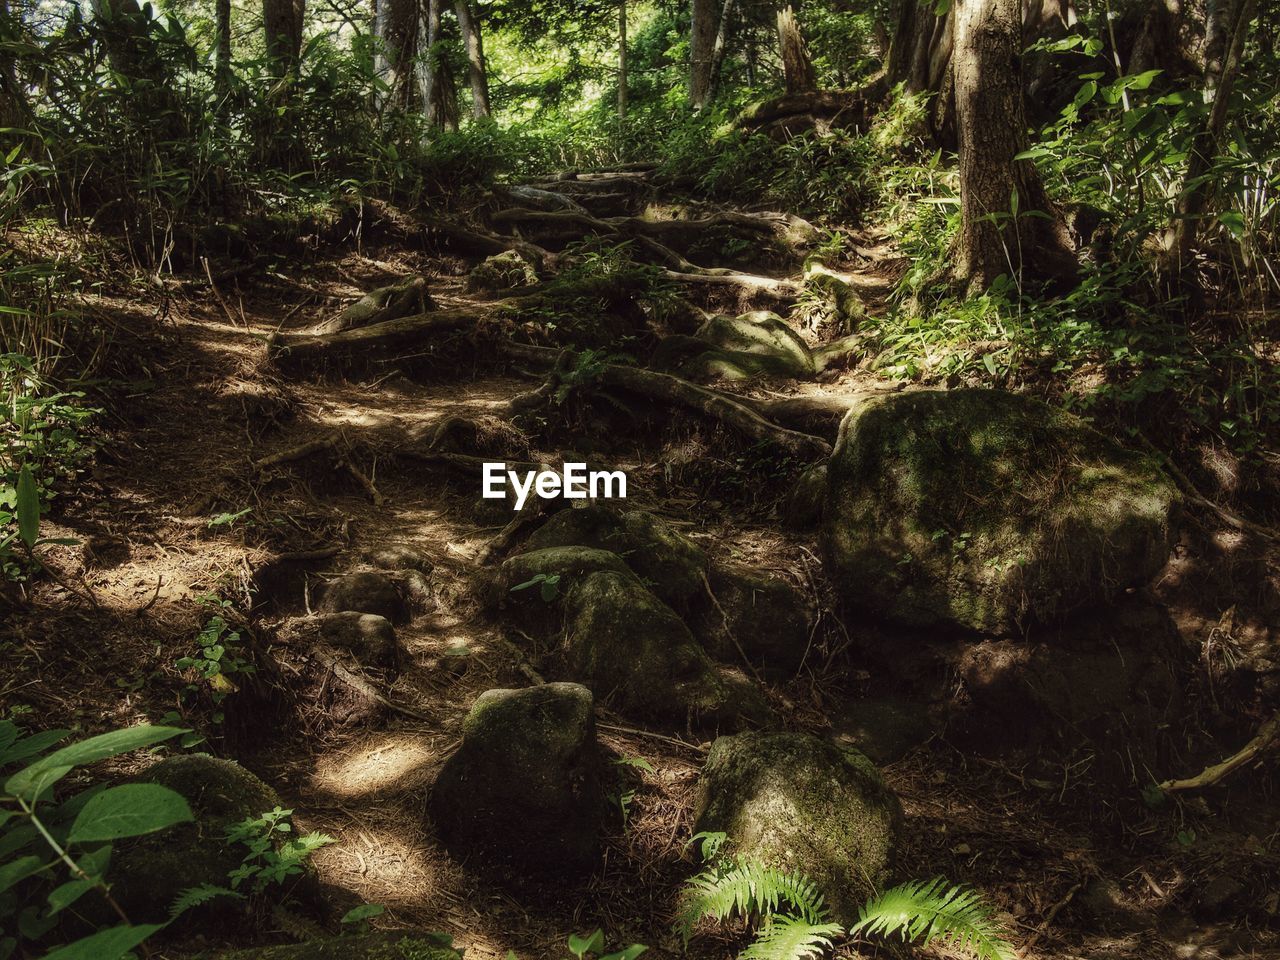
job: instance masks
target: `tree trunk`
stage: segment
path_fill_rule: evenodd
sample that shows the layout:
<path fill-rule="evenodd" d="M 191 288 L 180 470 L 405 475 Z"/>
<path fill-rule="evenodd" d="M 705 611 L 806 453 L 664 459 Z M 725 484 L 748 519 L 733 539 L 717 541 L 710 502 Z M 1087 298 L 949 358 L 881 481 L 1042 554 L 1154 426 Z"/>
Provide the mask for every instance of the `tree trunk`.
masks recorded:
<path fill-rule="evenodd" d="M 712 58 L 710 74 L 710 82 L 709 99 L 714 99 L 720 84 L 723 64 L 727 54 L 729 35 L 736 0 L 724 0 L 712 50 Z"/>
<path fill-rule="evenodd" d="M 457 130 L 457 118 L 456 90 L 443 46 L 441 16 L 442 0 L 426 0 L 425 19 L 425 36 L 426 46 L 422 69 L 422 91 L 425 117 L 430 126 L 443 129 Z"/>
<path fill-rule="evenodd" d="M 933 5 L 920 3 L 916 0 L 903 0 L 894 36 L 890 44 L 885 70 L 885 89 L 892 89 L 900 85 L 906 94 L 933 94 L 928 109 L 928 123 L 933 139 L 940 147 L 953 148 L 955 144 L 955 108 L 952 60 L 954 44 L 954 6 L 941 16 L 935 14 Z"/>
<path fill-rule="evenodd" d="M 486 64 L 483 49 L 481 28 L 475 11 L 468 0 L 458 0 L 455 7 L 469 66 L 469 80 L 473 106 L 473 116 L 477 119 L 488 118 L 491 114 Z"/>
<path fill-rule="evenodd" d="M 9 128 L 25 126 L 26 118 L 29 112 L 17 75 L 15 57 L 9 48 L 3 45 L 9 41 L 18 39 L 21 33 L 20 25 L 17 15 L 9 12 L 7 0 L 0 0 L 0 127 Z M 3 133 L 0 137 L 0 144 L 4 144 L 6 154 L 16 139 L 15 134 Z"/>
<path fill-rule="evenodd" d="M 411 109 L 415 103 L 414 62 L 417 56 L 420 19 L 417 0 L 378 0 L 374 23 L 376 41 L 375 68 L 377 74 L 390 88 L 385 95 L 378 95 L 379 100 L 406 110 Z"/>
<path fill-rule="evenodd" d="M 1211 188 L 1211 181 L 1203 180 L 1219 150 L 1232 90 L 1240 70 L 1245 45 L 1257 7 L 1257 0 L 1236 0 L 1230 27 L 1230 40 L 1220 74 L 1212 90 L 1207 90 L 1206 95 L 1212 97 L 1212 106 L 1205 126 L 1195 139 L 1188 162 L 1182 193 L 1179 198 L 1171 246 L 1175 268 L 1180 271 L 1189 266 L 1198 230 L 1198 222 L 1206 208 Z"/>
<path fill-rule="evenodd" d="M 776 20 L 780 49 L 780 53 L 783 65 L 785 90 L 789 94 L 808 92 L 817 90 L 817 79 L 810 55 L 792 5 L 788 3 L 778 9 Z"/>
<path fill-rule="evenodd" d="M 618 0 L 619 47 L 618 52 L 619 56 L 618 77 L 617 112 L 619 119 L 625 119 L 627 114 L 628 100 L 627 43 L 627 17 L 626 0 Z"/>
<path fill-rule="evenodd" d="M 151 50 L 146 14 L 136 0 L 92 0 L 92 9 L 102 28 L 109 63 L 114 71 L 132 80 L 141 78 L 159 80 L 158 65 Z"/>
<path fill-rule="evenodd" d="M 1027 146 L 1021 68 L 1021 12 L 1019 0 L 958 0 L 955 6 L 953 70 L 959 146 L 962 227 L 957 251 L 956 276 L 974 288 L 984 289 L 1001 274 L 1011 275 L 1021 284 L 1023 279 L 1063 278 L 1074 274 L 1076 262 L 1066 230 L 1049 200 L 1032 162 L 1014 159 Z M 1049 216 L 1031 215 L 1034 210 Z"/>
<path fill-rule="evenodd" d="M 713 50 L 716 33 L 716 0 L 692 0 L 692 16 L 690 40 L 690 74 L 688 96 L 690 106 L 697 111 L 706 107 L 710 99 Z"/>
<path fill-rule="evenodd" d="M 263 0 L 263 19 L 265 34 L 266 53 L 275 77 L 286 77 L 296 72 L 301 54 L 305 4 L 305 0 Z"/>
<path fill-rule="evenodd" d="M 215 90 L 220 95 L 225 95 L 229 88 L 231 75 L 232 40 L 231 35 L 231 0 L 216 0 L 215 5 Z"/>

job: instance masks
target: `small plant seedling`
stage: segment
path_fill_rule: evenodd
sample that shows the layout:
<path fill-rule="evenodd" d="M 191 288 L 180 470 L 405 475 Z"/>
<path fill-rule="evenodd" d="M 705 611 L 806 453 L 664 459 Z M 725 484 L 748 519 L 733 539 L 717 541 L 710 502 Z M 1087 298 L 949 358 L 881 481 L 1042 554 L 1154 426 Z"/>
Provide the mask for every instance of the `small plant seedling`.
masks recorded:
<path fill-rule="evenodd" d="M 553 602 L 560 594 L 560 588 L 561 574 L 539 574 L 531 579 L 511 588 L 509 592 L 513 593 L 539 586 L 539 593 L 542 600 L 547 603 Z"/>

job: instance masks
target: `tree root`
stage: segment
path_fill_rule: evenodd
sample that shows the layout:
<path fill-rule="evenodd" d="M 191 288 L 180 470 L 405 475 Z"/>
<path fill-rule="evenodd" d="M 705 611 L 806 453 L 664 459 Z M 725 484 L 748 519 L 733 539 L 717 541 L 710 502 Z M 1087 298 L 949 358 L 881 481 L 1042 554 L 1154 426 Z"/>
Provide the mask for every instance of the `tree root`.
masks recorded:
<path fill-rule="evenodd" d="M 1280 744 L 1280 711 L 1260 727 L 1257 733 L 1241 750 L 1219 763 L 1208 767 L 1195 777 L 1181 780 L 1168 780 L 1159 784 L 1159 789 L 1166 793 L 1184 792 L 1202 789 L 1216 784 L 1241 767 L 1245 766 Z"/>
<path fill-rule="evenodd" d="M 493 303 L 477 304 L 416 314 L 330 334 L 317 335 L 309 333 L 289 334 L 276 334 L 268 340 L 268 355 L 280 363 L 302 363 L 337 352 L 349 351 L 362 352 L 374 347 L 383 348 L 418 343 L 435 335 L 471 329 L 507 301 L 498 301 Z"/>
<path fill-rule="evenodd" d="M 367 326 L 415 313 L 420 313 L 434 309 L 435 305 L 428 293 L 425 278 L 418 276 L 398 283 L 375 289 L 346 307 L 335 316 L 318 324 L 309 331 L 313 335 L 337 334 L 351 328 Z"/>

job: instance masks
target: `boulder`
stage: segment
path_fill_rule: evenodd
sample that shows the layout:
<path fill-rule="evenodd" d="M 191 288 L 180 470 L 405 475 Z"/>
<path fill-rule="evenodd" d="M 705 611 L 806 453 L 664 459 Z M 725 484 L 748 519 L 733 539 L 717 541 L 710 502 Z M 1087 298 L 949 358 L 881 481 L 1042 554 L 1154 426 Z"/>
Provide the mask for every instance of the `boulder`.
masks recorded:
<path fill-rule="evenodd" d="M 869 760 L 861 754 L 805 733 L 752 732 L 716 739 L 703 767 L 698 790 L 694 832 L 724 832 L 729 840 L 726 852 L 806 876 L 818 884 L 837 922 L 847 924 L 856 919 L 858 906 L 887 880 L 902 821 L 901 804 Z"/>
<path fill-rule="evenodd" d="M 468 292 L 497 292 L 535 285 L 538 281 L 537 273 L 533 266 L 513 249 L 493 255 L 485 259 L 468 274 L 466 285 Z"/>
<path fill-rule="evenodd" d="M 681 373 L 697 378 L 746 379 L 759 376 L 771 376 L 809 379 L 815 374 L 814 361 L 809 347 L 793 329 L 775 314 L 765 311 L 756 311 L 734 317 L 721 314 L 709 318 L 696 333 L 696 339 L 704 342 L 708 348 L 691 356 L 680 365 Z"/>
<path fill-rule="evenodd" d="M 381 616 L 393 623 L 400 623 L 408 620 L 408 609 L 395 581 L 381 573 L 365 571 L 347 574 L 331 582 L 324 591 L 319 610 L 325 613 L 336 613 L 350 611 Z"/>
<path fill-rule="evenodd" d="M 322 614 L 316 618 L 319 636 L 330 645 L 350 652 L 363 665 L 394 670 L 399 660 L 399 647 L 394 628 L 389 620 L 383 616 L 348 610 L 340 613 Z"/>
<path fill-rule="evenodd" d="M 1180 496 L 1153 459 L 1125 450 L 1071 414 L 1030 398 L 993 390 L 926 391 L 869 397 L 845 416 L 829 466 L 822 532 L 830 579 L 844 600 L 909 626 L 950 625 L 991 634 L 1019 633 L 1034 621 L 1053 622 L 1074 609 L 1112 601 L 1127 588 L 1148 581 L 1166 561 L 1171 547 L 1171 526 Z"/>
<path fill-rule="evenodd" d="M 579 508 L 559 511 L 530 536 L 525 545 L 525 551 L 564 546 L 590 547 L 613 552 L 621 557 L 635 574 L 664 602 L 682 611 L 705 593 L 704 578 L 709 568 L 707 557 L 701 548 L 660 519 L 642 511 L 620 511 L 604 505 L 590 504 Z"/>
<path fill-rule="evenodd" d="M 228 875 L 242 863 L 248 849 L 224 840 L 227 829 L 243 820 L 257 817 L 279 805 L 280 799 L 272 789 L 236 762 L 195 754 L 165 758 L 134 778 L 138 782 L 160 784 L 185 797 L 196 819 L 138 839 L 117 842 L 107 876 L 114 897 L 136 923 L 167 920 L 169 906 L 184 889 L 204 884 L 227 886 Z M 211 908 L 225 908 L 235 901 L 212 901 Z"/>
<path fill-rule="evenodd" d="M 699 616 L 695 630 L 704 648 L 715 659 L 733 663 L 739 662 L 744 655 L 767 674 L 782 677 L 793 675 L 800 666 L 809 644 L 809 629 L 813 611 L 802 593 L 785 580 L 742 567 L 717 567 L 712 570 L 709 580 L 716 601 Z"/>
<path fill-rule="evenodd" d="M 600 781 L 600 758 L 596 741 L 592 691 L 574 683 L 553 683 L 519 690 L 499 689 L 482 693 L 464 721 L 461 744 L 442 769 L 430 796 L 429 811 L 446 846 L 459 858 L 476 856 L 534 873 L 589 870 L 596 862 L 605 803 Z"/>
<path fill-rule="evenodd" d="M 821 522 L 826 496 L 828 467 L 824 462 L 805 469 L 785 496 L 783 503 L 782 514 L 783 525 L 790 530 L 808 530 L 818 526 Z"/>
<path fill-rule="evenodd" d="M 589 575 L 572 589 L 566 599 L 565 657 L 568 674 L 588 686 L 621 713 L 639 718 L 723 726 L 733 729 L 770 722 L 769 709 L 757 689 L 744 678 L 735 678 L 722 673 L 698 644 L 686 624 L 632 574 L 604 571 Z"/>
<path fill-rule="evenodd" d="M 461 954 L 451 948 L 451 939 L 445 935 L 407 931 L 393 931 L 315 940 L 295 944 L 275 945 L 201 955 L 197 960 L 461 960 Z"/>

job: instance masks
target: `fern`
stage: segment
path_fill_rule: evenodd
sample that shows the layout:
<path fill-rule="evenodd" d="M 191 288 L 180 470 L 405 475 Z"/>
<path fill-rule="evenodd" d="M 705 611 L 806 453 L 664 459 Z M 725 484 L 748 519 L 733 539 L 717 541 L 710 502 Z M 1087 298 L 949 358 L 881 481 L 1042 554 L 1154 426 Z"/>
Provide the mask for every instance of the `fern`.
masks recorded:
<path fill-rule="evenodd" d="M 958 885 L 949 887 L 941 876 L 929 881 L 910 881 L 877 895 L 861 909 L 859 921 L 850 928 L 849 934 L 901 935 L 905 941 L 940 942 L 954 949 L 970 953 L 981 960 L 1014 960 L 1014 950 L 1005 937 L 1005 930 L 993 917 L 993 910 L 982 899 L 978 892 Z"/>
<path fill-rule="evenodd" d="M 845 932 L 840 925 L 833 923 L 816 923 L 800 918 L 778 914 L 761 932 L 753 943 L 739 955 L 738 960 L 811 960 L 822 956 L 832 945 L 833 938 L 840 937 Z"/>
<path fill-rule="evenodd" d="M 823 899 L 815 884 L 802 876 L 789 874 L 777 868 L 749 860 L 740 859 L 712 866 L 688 881 L 677 925 L 686 942 L 696 923 L 705 918 L 723 921 L 735 916 L 747 917 L 757 913 L 767 920 L 784 904 L 791 906 L 801 919 L 812 924 L 820 924 L 825 918 Z"/>
<path fill-rule="evenodd" d="M 185 889 L 173 902 L 170 907 L 170 917 L 175 919 L 186 911 L 221 897 L 230 897 L 243 900 L 243 895 L 227 888 L 210 884 L 202 884 L 197 886 Z"/>

